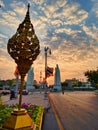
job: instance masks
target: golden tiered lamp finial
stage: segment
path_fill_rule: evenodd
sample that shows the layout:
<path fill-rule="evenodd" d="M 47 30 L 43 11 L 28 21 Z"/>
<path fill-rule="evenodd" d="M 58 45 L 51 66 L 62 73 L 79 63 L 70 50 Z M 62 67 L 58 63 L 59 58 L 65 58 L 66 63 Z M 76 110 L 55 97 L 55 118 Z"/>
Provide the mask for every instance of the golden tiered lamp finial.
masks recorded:
<path fill-rule="evenodd" d="M 21 77 L 21 84 L 20 89 L 19 104 L 18 111 L 21 111 L 22 96 L 22 92 L 24 83 L 24 80 L 25 76 L 33 62 L 37 57 L 38 56 L 40 52 L 40 48 L 39 41 L 37 37 L 33 28 L 33 26 L 30 20 L 30 13 L 29 15 L 30 4 L 28 4 L 28 9 L 24 20 L 19 26 L 16 33 L 12 36 L 13 37 L 9 39 L 7 46 L 8 52 L 15 61 L 15 62 L 17 65 L 19 73 Z"/>

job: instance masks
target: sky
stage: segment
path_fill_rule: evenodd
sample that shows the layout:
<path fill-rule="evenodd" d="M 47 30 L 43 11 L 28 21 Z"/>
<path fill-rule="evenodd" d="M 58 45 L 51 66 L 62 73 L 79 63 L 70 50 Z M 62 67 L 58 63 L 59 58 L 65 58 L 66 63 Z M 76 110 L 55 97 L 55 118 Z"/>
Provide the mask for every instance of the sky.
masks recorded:
<path fill-rule="evenodd" d="M 84 73 L 88 70 L 96 69 L 98 66 L 98 0 L 0 0 L 0 6 L 1 4 L 0 11 L 0 79 L 3 80 L 15 78 L 14 73 L 16 66 L 17 66 L 13 59 L 12 59 L 8 53 L 7 48 L 7 44 L 9 39 L 15 34 L 20 23 L 22 23 L 25 17 L 27 10 L 27 6 L 29 2 L 30 4 L 30 18 L 34 28 L 36 34 L 39 40 L 40 44 L 40 51 L 41 51 L 39 55 L 32 65 L 34 68 L 34 79 L 38 81 L 39 83 L 40 79 L 40 70 L 42 73 L 42 77 L 44 77 L 45 58 L 44 54 L 44 50 L 45 46 L 50 48 L 52 53 L 48 54 L 47 61 L 48 66 L 51 67 L 55 68 L 57 63 L 58 65 L 60 70 L 61 80 L 62 82 L 66 80 L 66 79 L 70 79 L 75 78 L 81 80 L 86 80 L 86 76 L 85 78 Z M 49 84 L 54 84 L 54 75 L 47 79 Z"/>

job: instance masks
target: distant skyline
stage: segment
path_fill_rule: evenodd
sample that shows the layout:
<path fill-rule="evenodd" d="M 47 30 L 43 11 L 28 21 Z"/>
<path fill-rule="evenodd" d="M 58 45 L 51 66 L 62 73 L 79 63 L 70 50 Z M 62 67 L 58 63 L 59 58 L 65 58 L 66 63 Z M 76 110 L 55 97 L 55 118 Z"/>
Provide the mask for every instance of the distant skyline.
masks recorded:
<path fill-rule="evenodd" d="M 7 51 L 7 45 L 9 38 L 10 38 L 15 34 L 17 29 L 19 25 L 24 20 L 27 10 L 27 6 L 29 2 L 30 4 L 30 15 L 31 21 L 34 27 L 35 32 L 40 42 L 40 48 L 41 52 L 32 66 L 34 67 L 34 74 L 35 80 L 40 81 L 40 71 L 42 71 L 42 75 L 44 78 L 44 48 L 45 46 L 50 48 L 52 53 L 50 56 L 48 53 L 48 66 L 53 67 L 55 68 L 57 63 L 59 66 L 61 76 L 61 80 L 62 82 L 67 79 L 71 79 L 74 78 L 82 80 L 85 80 L 84 72 L 88 70 L 96 69 L 98 66 L 98 0 L 51 0 L 53 1 L 47 0 L 12 0 L 0 0 L 0 6 L 1 4 L 0 11 L 0 79 L 11 79 L 16 77 L 14 77 L 14 73 L 16 66 L 16 65 L 14 61 L 10 56 Z M 49 84 L 53 84 L 54 82 L 54 78 L 53 76 L 48 79 Z"/>

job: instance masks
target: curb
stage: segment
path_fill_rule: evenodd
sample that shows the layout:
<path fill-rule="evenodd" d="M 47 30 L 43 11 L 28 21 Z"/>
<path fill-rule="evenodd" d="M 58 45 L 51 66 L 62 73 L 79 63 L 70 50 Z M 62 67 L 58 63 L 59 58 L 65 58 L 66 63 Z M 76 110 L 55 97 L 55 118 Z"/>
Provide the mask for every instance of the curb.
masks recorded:
<path fill-rule="evenodd" d="M 42 126 L 43 118 L 43 113 L 42 111 L 40 122 L 39 130 L 41 130 Z"/>

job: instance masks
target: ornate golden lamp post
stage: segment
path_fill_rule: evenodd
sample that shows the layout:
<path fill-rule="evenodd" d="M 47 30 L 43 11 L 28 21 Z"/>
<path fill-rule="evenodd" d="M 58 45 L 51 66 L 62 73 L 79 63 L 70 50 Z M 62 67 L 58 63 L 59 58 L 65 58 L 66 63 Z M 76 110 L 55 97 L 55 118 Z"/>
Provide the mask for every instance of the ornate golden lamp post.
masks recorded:
<path fill-rule="evenodd" d="M 29 130 L 33 129 L 31 128 L 32 122 L 30 118 L 27 114 L 26 110 L 25 110 L 21 108 L 22 98 L 22 92 L 24 84 L 24 80 L 25 76 L 33 62 L 36 59 L 40 52 L 40 48 L 39 41 L 34 31 L 33 26 L 30 20 L 29 11 L 30 6 L 28 3 L 28 9 L 24 20 L 19 26 L 15 35 L 13 35 L 11 39 L 9 39 L 7 47 L 8 51 L 8 52 L 15 61 L 17 65 L 21 78 L 20 94 L 19 99 L 19 104 L 18 109 L 13 111 L 13 112 L 6 122 L 4 123 L 3 127 L 6 128 L 13 130 L 16 129 L 21 129 L 23 130 L 27 128 Z M 17 117 L 17 121 L 16 119 Z"/>

